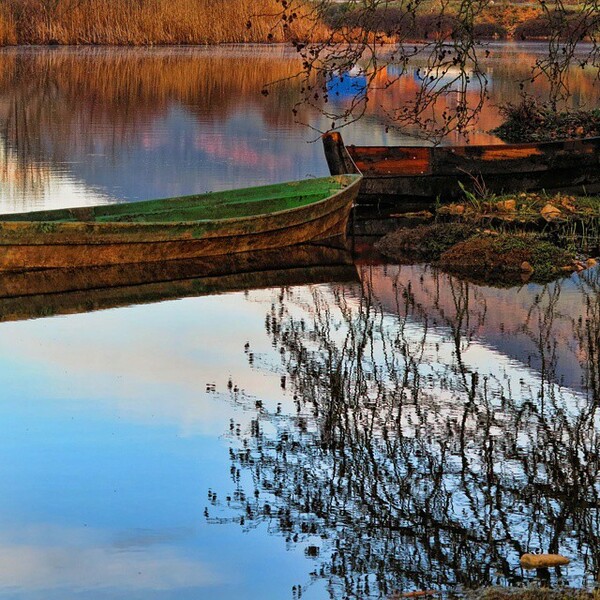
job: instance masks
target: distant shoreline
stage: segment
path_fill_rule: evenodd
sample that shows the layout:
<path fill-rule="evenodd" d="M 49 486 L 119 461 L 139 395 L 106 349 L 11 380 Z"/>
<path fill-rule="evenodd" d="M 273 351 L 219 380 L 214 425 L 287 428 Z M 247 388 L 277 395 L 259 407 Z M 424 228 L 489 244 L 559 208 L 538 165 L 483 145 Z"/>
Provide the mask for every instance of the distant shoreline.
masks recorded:
<path fill-rule="evenodd" d="M 57 43 L 53 42 L 31 42 L 9 43 L 0 43 L 0 49 L 55 48 L 160 48 L 200 48 L 236 46 L 247 46 L 274 47 L 280 46 L 293 48 L 292 41 L 235 41 L 201 42 L 192 43 L 184 42 L 165 42 L 125 43 L 110 42 L 104 43 L 76 42 Z M 513 37 L 482 37 L 477 38 L 482 42 L 508 42 L 513 43 L 536 42 L 547 42 L 551 36 L 533 37 L 517 39 Z M 431 42 L 431 39 L 421 38 L 401 40 L 405 44 L 425 44 Z M 396 43 L 391 41 L 383 44 L 392 46 Z"/>
<path fill-rule="evenodd" d="M 141 47 L 164 46 L 203 46 L 241 43 L 266 44 L 283 43 L 296 39 L 318 42 L 326 41 L 331 30 L 359 28 L 363 23 L 361 15 L 344 4 L 338 4 L 316 24 L 298 15 L 293 24 L 284 29 L 274 8 L 274 0 L 177 0 L 156 0 L 151 3 L 133 3 L 128 0 L 88 0 L 84 3 L 65 0 L 50 3 L 45 0 L 4 0 L 0 5 L 0 46 L 137 46 Z M 514 5 L 492 5 L 479 15 L 474 26 L 474 36 L 482 41 L 543 41 L 549 38 L 549 24 L 534 7 Z M 407 18 L 400 9 L 391 7 L 374 13 L 371 23 L 373 33 L 392 43 L 397 36 L 407 43 L 416 43 L 438 38 L 449 39 L 459 24 L 451 13 L 440 14 L 425 12 Z"/>

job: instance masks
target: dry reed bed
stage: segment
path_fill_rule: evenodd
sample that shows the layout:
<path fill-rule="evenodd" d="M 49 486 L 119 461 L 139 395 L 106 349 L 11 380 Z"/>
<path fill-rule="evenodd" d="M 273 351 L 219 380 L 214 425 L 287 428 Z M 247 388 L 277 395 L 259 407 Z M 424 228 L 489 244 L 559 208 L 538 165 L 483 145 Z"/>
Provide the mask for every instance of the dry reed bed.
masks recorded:
<path fill-rule="evenodd" d="M 6 0 L 0 3 L 0 45 L 27 44 L 166 45 L 262 42 L 268 41 L 282 42 L 292 38 L 302 39 L 310 31 L 312 36 L 316 33 L 311 22 L 299 19 L 286 31 L 277 25 L 277 19 L 274 15 L 278 9 L 274 0 Z M 253 22 L 250 28 L 245 24 L 249 21 Z"/>

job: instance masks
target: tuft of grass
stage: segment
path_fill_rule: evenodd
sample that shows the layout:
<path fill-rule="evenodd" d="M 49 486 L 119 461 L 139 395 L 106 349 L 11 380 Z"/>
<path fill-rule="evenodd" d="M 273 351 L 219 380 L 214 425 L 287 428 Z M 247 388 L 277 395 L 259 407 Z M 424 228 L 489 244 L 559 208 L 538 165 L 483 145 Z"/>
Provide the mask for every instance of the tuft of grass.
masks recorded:
<path fill-rule="evenodd" d="M 452 246 L 469 238 L 476 232 L 473 226 L 459 223 L 434 223 L 410 228 L 402 228 L 385 236 L 375 244 L 377 250 L 388 257 L 402 261 L 407 259 L 438 260 L 442 254 Z"/>
<path fill-rule="evenodd" d="M 517 233 L 489 234 L 481 233 L 454 245 L 442 254 L 439 261 L 441 267 L 458 273 L 477 278 L 513 278 L 523 273 L 523 263 L 529 263 L 533 270 L 532 279 L 539 282 L 553 279 L 567 271 L 575 271 L 575 257 L 573 253 L 556 245 L 536 234 Z"/>
<path fill-rule="evenodd" d="M 545 103 L 541 103 L 528 97 L 518 104 L 508 104 L 501 109 L 505 120 L 499 127 L 491 131 L 503 140 L 510 143 L 529 142 L 536 142 L 589 137 L 600 135 L 600 109 L 584 110 L 565 112 L 556 111 L 553 107 Z"/>

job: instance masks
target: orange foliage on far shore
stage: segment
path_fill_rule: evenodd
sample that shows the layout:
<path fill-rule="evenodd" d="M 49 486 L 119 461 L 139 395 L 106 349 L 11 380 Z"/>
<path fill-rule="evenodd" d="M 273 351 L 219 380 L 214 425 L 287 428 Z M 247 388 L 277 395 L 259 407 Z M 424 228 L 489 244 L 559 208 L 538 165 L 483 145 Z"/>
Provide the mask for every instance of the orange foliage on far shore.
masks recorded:
<path fill-rule="evenodd" d="M 524 6 L 505 2 L 497 4 L 488 7 L 485 13 L 482 17 L 482 21 L 488 22 L 492 22 L 505 30 L 507 37 L 512 38 L 516 29 L 520 24 L 532 19 L 539 17 L 541 13 L 541 9 L 534 6 Z"/>

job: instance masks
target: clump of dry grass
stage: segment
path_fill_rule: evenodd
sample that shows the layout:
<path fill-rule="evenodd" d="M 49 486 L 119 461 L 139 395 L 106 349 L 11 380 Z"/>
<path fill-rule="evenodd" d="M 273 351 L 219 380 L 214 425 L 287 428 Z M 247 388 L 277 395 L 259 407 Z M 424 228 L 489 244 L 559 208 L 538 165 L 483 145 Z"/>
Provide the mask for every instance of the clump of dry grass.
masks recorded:
<path fill-rule="evenodd" d="M 304 39 L 308 34 L 315 35 L 314 24 L 301 16 L 285 30 L 278 22 L 276 0 L 8 0 L 0 5 L 0 44 L 91 44 L 114 45 L 165 45 L 264 42 L 280 42 L 292 39 Z"/>

